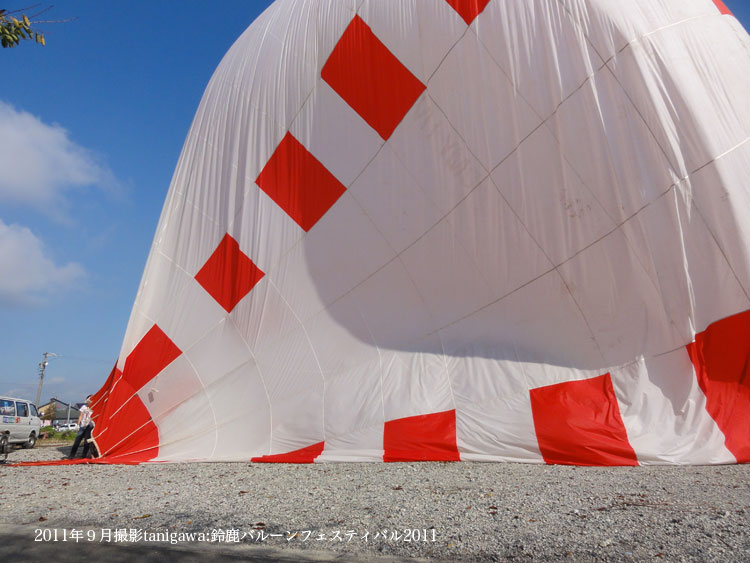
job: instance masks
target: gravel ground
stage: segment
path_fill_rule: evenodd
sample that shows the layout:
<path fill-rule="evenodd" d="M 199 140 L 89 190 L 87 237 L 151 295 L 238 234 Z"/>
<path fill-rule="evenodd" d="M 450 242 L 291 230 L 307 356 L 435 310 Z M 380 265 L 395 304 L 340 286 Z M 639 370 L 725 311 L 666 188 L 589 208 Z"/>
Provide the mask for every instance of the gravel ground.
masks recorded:
<path fill-rule="evenodd" d="M 240 543 L 277 549 L 287 557 L 324 550 L 333 558 L 391 556 L 401 559 L 415 558 L 473 561 L 523 559 L 588 561 L 661 558 L 665 560 L 750 561 L 750 466 L 601 468 L 515 464 L 433 463 L 283 465 L 277 464 L 215 463 L 124 466 L 87 465 L 39 467 L 0 466 L 0 525 L 24 525 L 30 539 L 36 528 L 94 530 L 98 540 L 102 529 L 176 533 L 239 530 Z M 8 462 L 60 459 L 68 453 L 69 445 L 12 451 Z M 419 530 L 419 541 L 406 541 L 405 530 Z"/>

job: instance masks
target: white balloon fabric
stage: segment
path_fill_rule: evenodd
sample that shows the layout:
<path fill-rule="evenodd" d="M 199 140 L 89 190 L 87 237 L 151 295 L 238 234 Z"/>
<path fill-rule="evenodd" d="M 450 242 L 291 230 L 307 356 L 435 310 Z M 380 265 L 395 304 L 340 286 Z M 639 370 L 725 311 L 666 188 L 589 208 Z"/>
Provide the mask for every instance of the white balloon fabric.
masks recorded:
<path fill-rule="evenodd" d="M 538 462 L 589 465 L 718 464 L 750 460 L 750 36 L 718 0 L 277 0 L 244 32 L 222 61 L 206 89 L 171 183 L 116 367 L 95 399 L 95 440 L 104 459 L 114 462 L 243 460 L 282 462 L 457 460 Z"/>

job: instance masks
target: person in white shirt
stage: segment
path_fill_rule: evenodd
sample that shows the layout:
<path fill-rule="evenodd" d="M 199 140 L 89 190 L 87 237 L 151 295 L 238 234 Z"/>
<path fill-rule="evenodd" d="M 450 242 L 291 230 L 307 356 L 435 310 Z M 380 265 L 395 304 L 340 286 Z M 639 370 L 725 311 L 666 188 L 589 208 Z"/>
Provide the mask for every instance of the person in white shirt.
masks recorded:
<path fill-rule="evenodd" d="M 83 452 L 82 457 L 87 459 L 90 445 L 89 440 L 91 433 L 94 427 L 94 423 L 91 419 L 93 413 L 90 407 L 91 403 L 91 394 L 86 399 L 85 404 L 80 408 L 80 412 L 78 420 L 79 430 L 73 444 L 69 459 L 73 459 L 82 440 L 83 440 Z"/>

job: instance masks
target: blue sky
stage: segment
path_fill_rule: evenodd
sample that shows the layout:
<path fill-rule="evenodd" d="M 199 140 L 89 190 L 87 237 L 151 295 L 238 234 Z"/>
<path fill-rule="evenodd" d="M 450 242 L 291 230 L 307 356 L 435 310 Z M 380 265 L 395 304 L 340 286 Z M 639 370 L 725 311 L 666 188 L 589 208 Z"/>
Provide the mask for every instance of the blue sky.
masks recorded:
<path fill-rule="evenodd" d="M 37 366 L 44 351 L 60 354 L 48 366 L 41 402 L 53 397 L 76 402 L 102 385 L 117 356 L 166 193 L 180 151 L 205 86 L 226 50 L 270 2 L 265 0 L 225 0 L 211 4 L 196 0 L 174 0 L 115 2 L 72 0 L 57 3 L 45 19 L 78 18 L 68 23 L 42 25 L 48 45 L 44 48 L 30 43 L 0 51 L 3 78 L 0 93 L 0 311 L 0 393 L 35 398 L 38 381 Z M 746 27 L 750 27 L 750 0 L 723 0 Z M 11 10 L 29 6 L 28 1 L 0 0 L 0 7 Z"/>
<path fill-rule="evenodd" d="M 0 317 L 0 393 L 35 399 L 38 381 L 37 366 L 44 351 L 60 354 L 47 368 L 42 403 L 52 396 L 78 402 L 102 385 L 116 359 L 170 180 L 186 135 L 207 82 L 227 49 L 270 2 L 239 0 L 210 3 L 194 0 L 108 2 L 80 0 L 57 3 L 44 19 L 78 18 L 70 23 L 41 25 L 47 44 L 44 48 L 30 43 L 0 51 L 3 87 L 0 95 L 0 147 L 4 179 L 0 181 L 0 245 L 12 246 L 11 257 L 0 250 Z M 0 0 L 0 7 L 11 10 L 31 3 Z M 23 130 L 20 141 L 11 131 Z"/>

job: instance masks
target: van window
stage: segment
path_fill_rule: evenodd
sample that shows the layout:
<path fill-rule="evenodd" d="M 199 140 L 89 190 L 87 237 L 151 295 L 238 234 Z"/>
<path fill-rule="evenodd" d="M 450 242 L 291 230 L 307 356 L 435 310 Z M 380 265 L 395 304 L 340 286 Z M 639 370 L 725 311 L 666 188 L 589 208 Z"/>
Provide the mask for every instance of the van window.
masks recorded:
<path fill-rule="evenodd" d="M 38 413 L 36 406 L 34 404 L 30 404 L 31 414 L 32 416 L 37 417 L 39 416 Z"/>
<path fill-rule="evenodd" d="M 14 403 L 15 402 L 3 399 L 0 399 L 0 415 L 9 416 L 15 416 L 15 408 Z"/>
<path fill-rule="evenodd" d="M 17 414 L 18 417 L 27 417 L 29 416 L 28 411 L 28 406 L 26 403 L 16 402 L 16 406 Z"/>

